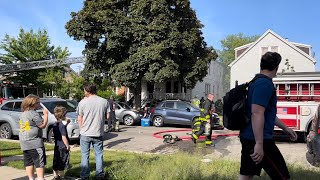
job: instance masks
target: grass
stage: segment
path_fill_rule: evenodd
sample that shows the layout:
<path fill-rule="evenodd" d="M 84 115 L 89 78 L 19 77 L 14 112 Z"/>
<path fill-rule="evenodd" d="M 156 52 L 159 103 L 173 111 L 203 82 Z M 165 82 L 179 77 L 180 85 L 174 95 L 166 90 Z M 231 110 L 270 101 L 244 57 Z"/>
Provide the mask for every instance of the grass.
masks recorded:
<path fill-rule="evenodd" d="M 18 155 L 22 155 L 23 153 L 21 149 L 20 144 L 19 142 L 12 142 L 4 141 L 0 141 L 0 153 L 1 157 L 6 157 Z M 54 149 L 54 145 L 45 144 L 45 147 L 46 151 L 49 151 Z"/>
<path fill-rule="evenodd" d="M 171 155 L 156 155 L 131 153 L 127 152 L 105 151 L 104 155 L 105 171 L 108 179 L 143 180 L 193 180 L 193 179 L 197 180 L 201 179 L 206 180 L 213 179 L 217 180 L 221 179 L 237 179 L 238 176 L 240 163 L 236 161 L 230 161 L 221 159 L 206 163 L 201 162 L 202 156 L 195 154 L 179 153 Z M 290 165 L 289 169 L 292 179 L 296 179 L 303 180 L 303 179 L 314 180 L 319 179 L 320 175 L 320 169 L 308 169 L 298 166 L 294 166 Z M 67 172 L 67 176 L 79 177 L 80 170 L 81 156 L 81 152 L 72 152 L 71 157 L 71 163 L 72 167 Z M 90 178 L 93 179 L 95 175 L 95 166 L 94 153 L 91 151 L 90 160 L 90 165 L 91 171 Z M 49 155 L 47 161 L 46 173 L 52 173 L 52 162 L 53 156 Z M 15 161 L 13 162 L 9 162 L 8 166 L 23 169 L 23 161 Z M 263 172 L 261 178 L 255 178 L 258 179 L 269 179 L 267 175 Z"/>

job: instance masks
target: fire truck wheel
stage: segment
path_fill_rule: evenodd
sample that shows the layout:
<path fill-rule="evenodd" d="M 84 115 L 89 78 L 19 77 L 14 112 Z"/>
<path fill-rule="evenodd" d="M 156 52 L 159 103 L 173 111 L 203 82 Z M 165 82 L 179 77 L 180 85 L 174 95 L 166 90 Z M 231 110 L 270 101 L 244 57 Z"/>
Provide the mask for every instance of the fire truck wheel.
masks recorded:
<path fill-rule="evenodd" d="M 12 136 L 12 129 L 9 123 L 5 123 L 1 125 L 0 128 L 0 138 L 3 139 L 10 139 Z"/>
<path fill-rule="evenodd" d="M 304 139 L 303 138 L 304 142 L 307 142 L 307 137 L 309 133 L 311 130 L 311 122 L 308 127 L 307 132 L 305 132 L 303 137 Z"/>

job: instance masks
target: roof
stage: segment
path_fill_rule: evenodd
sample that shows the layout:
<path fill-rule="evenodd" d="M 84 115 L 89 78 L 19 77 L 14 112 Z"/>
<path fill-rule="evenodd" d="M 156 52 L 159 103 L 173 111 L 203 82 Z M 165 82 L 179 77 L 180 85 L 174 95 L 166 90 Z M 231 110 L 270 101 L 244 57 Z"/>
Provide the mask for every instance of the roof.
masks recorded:
<path fill-rule="evenodd" d="M 58 98 L 40 98 L 40 102 L 46 102 L 61 101 L 66 101 L 64 99 Z M 10 101 L 11 102 L 18 102 L 23 101 L 23 98 L 19 98 L 21 99 L 9 99 L 5 100 L 6 102 Z"/>
<path fill-rule="evenodd" d="M 301 45 L 303 44 L 298 43 L 294 43 L 294 44 L 285 39 L 280 36 L 274 32 L 270 29 L 266 31 L 259 39 L 252 43 L 235 48 L 235 50 L 238 49 L 240 49 L 247 46 L 248 45 L 250 45 L 250 47 L 248 48 L 238 57 L 231 63 L 228 66 L 230 67 L 234 65 L 237 62 L 247 53 L 256 45 L 269 34 L 271 34 L 273 35 L 280 40 L 295 50 L 299 53 L 301 54 L 314 63 L 316 63 L 316 60 L 312 57 L 301 50 L 293 44 Z M 308 46 L 309 45 L 304 45 L 303 43 L 304 46 Z"/>

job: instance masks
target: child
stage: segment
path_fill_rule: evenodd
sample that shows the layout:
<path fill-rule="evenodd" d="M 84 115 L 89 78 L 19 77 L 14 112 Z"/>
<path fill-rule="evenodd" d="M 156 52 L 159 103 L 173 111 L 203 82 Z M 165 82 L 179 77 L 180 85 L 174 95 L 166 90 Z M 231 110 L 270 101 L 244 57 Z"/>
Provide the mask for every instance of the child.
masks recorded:
<path fill-rule="evenodd" d="M 29 94 L 24 100 L 21 105 L 21 108 L 23 112 L 20 118 L 20 123 L 19 121 L 20 126 L 19 139 L 21 147 L 24 157 L 24 164 L 29 180 L 34 180 L 34 165 L 36 168 L 37 176 L 38 180 L 44 180 L 44 168 L 46 164 L 46 160 L 45 149 L 42 137 L 42 129 L 46 127 L 48 120 L 48 110 L 46 109 L 43 110 L 43 119 L 40 115 L 36 110 L 41 108 L 40 103 L 40 99 L 38 96 Z"/>
<path fill-rule="evenodd" d="M 57 121 L 53 126 L 53 130 L 55 142 L 54 154 L 53 163 L 53 169 L 54 179 L 66 179 L 64 176 L 64 170 L 68 168 L 69 166 L 69 153 L 70 151 L 69 140 L 66 127 L 67 125 L 70 121 L 67 121 L 66 116 L 67 111 L 65 107 L 61 106 L 56 106 L 54 109 L 54 114 L 57 120 Z"/>

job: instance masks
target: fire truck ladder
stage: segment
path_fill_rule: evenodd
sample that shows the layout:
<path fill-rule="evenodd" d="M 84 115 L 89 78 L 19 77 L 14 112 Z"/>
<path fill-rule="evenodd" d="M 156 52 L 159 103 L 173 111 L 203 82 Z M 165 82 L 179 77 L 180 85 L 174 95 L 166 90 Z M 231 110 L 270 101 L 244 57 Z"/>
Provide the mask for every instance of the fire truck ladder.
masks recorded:
<path fill-rule="evenodd" d="M 320 81 L 293 81 L 291 82 L 274 82 L 276 90 L 277 96 L 281 98 L 296 99 L 298 100 L 302 98 L 308 99 L 313 100 L 311 99 L 317 98 L 317 100 L 320 96 Z"/>
<path fill-rule="evenodd" d="M 0 65 L 0 74 L 5 74 L 5 73 L 21 71 L 33 69 L 38 69 L 50 67 L 54 67 L 63 65 L 67 64 L 84 63 L 85 61 L 85 57 L 72 57 L 74 58 L 59 59 L 55 59 L 45 60 L 35 61 L 23 63 L 10 64 L 4 65 Z"/>

